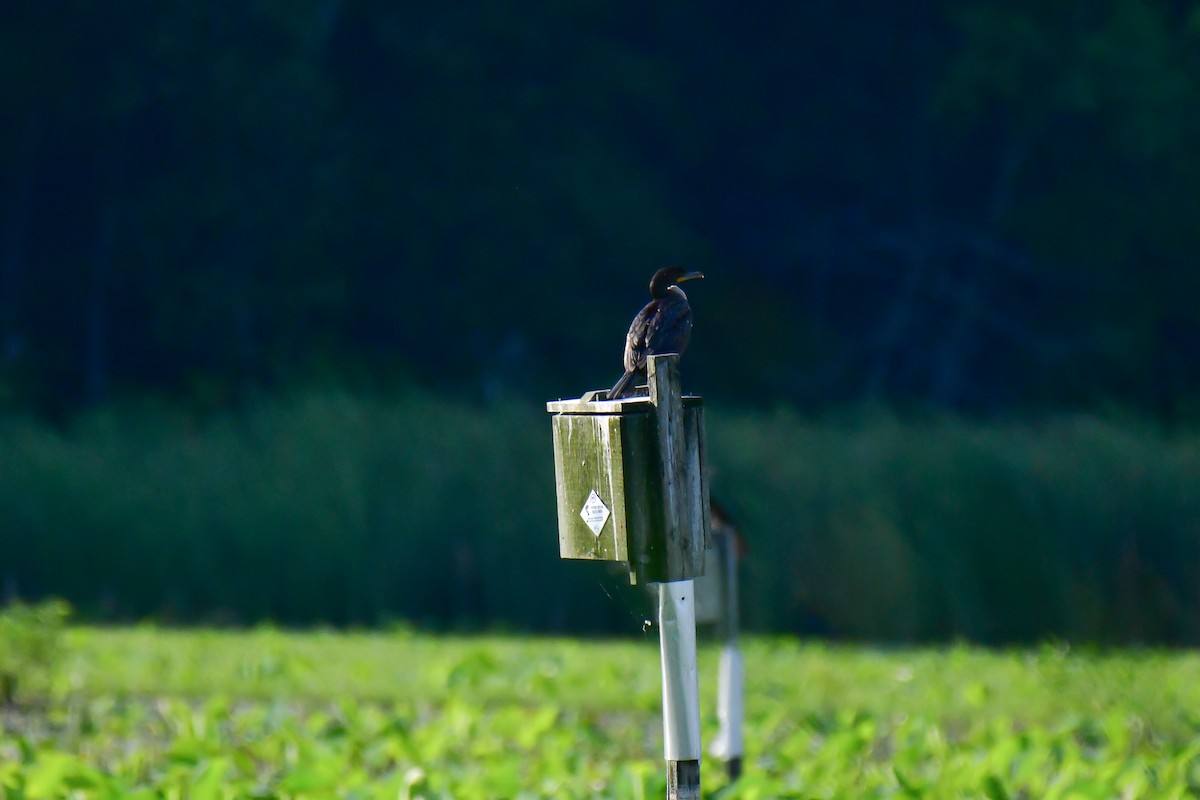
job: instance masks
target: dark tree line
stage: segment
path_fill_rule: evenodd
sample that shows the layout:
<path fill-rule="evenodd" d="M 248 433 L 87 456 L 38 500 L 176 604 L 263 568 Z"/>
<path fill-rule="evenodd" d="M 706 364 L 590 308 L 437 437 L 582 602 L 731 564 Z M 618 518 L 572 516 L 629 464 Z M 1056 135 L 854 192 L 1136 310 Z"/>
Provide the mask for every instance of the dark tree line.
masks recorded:
<path fill-rule="evenodd" d="M 6 9 L 0 43 L 0 404 L 54 414 L 109 398 L 152 393 L 210 407 L 252 392 L 331 379 L 375 385 L 416 383 L 464 394 L 560 395 L 611 383 L 618 371 L 621 336 L 653 269 L 675 260 L 711 273 L 693 295 L 698 320 L 689 374 L 708 394 L 739 402 L 787 400 L 810 408 L 866 399 L 985 412 L 1119 404 L 1170 419 L 1194 418 L 1200 382 L 1200 274 L 1194 263 L 1200 244 L 1200 4 L 1162 1 L 727 4 L 666 2 L 638 8 L 594 1 L 544 7 L 518 3 L 395 4 L 372 0 L 101 4 L 69 0 Z"/>

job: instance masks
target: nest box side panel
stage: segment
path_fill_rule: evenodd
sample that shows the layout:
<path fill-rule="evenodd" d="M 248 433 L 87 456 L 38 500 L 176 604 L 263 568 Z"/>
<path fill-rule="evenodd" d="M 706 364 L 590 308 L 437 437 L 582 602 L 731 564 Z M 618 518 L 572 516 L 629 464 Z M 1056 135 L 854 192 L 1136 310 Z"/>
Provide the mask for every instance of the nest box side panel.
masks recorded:
<path fill-rule="evenodd" d="M 622 430 L 622 446 L 626 456 L 624 461 L 625 505 L 628 523 L 628 543 L 630 571 L 635 583 L 641 584 L 664 580 L 667 573 L 667 559 L 664 536 L 665 526 L 657 437 L 657 427 L 653 416 L 649 414 L 627 415 Z"/>
<path fill-rule="evenodd" d="M 559 529 L 560 553 L 561 558 L 613 561 L 628 561 L 625 507 L 625 483 L 621 468 L 624 456 L 620 436 L 621 418 L 616 415 L 557 414 L 552 419 Z"/>

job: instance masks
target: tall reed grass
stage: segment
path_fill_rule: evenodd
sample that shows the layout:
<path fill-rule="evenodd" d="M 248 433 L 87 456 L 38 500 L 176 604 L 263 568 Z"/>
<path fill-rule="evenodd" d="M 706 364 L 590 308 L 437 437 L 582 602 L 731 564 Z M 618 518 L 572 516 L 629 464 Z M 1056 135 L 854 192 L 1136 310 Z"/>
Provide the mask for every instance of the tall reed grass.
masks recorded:
<path fill-rule="evenodd" d="M 734 502 L 757 552 L 747 565 L 746 608 L 752 623 L 771 628 L 803 621 L 818 630 L 869 638 L 932 639 L 966 638 L 986 642 L 1025 641 L 1053 637 L 1102 642 L 1200 642 L 1200 436 L 1194 432 L 1169 434 L 1138 422 L 1114 422 L 1087 415 L 1055 417 L 1035 422 L 970 422 L 947 415 L 908 423 L 886 413 L 811 422 L 783 410 L 769 417 L 756 414 L 713 415 L 714 484 Z"/>
<path fill-rule="evenodd" d="M 484 407 L 416 394 L 387 400 L 327 391 L 262 402 L 198 422 L 164 413 L 113 408 L 83 416 L 64 431 L 19 418 L 0 422 L 0 588 L 32 598 L 56 593 L 71 600 L 85 616 L 189 621 L 377 624 L 398 618 L 429 626 L 608 632 L 638 628 L 641 598 L 596 565 L 558 562 L 549 422 L 541 408 L 510 403 Z M 744 569 L 743 608 L 751 628 L 857 638 L 912 640 L 964 638 L 998 643 L 1058 637 L 1081 641 L 1195 643 L 1200 636 L 1200 434 L 1080 415 L 1025 422 L 971 422 L 947 416 L 907 422 L 885 412 L 811 420 L 791 413 L 711 410 L 708 416 L 713 490 L 735 514 L 751 546 Z"/>

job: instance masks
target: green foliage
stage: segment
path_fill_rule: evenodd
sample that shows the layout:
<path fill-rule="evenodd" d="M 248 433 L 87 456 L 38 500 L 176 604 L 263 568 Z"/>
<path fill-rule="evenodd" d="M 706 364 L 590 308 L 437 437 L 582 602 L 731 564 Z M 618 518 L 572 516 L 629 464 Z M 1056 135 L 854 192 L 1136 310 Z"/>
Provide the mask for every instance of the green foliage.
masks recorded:
<path fill-rule="evenodd" d="M 532 596 L 509 591 L 541 567 L 550 592 L 567 578 L 556 571 L 557 553 L 538 532 L 553 531 L 553 506 L 544 496 L 552 486 L 548 425 L 541 415 L 509 405 L 490 412 L 420 396 L 389 403 L 333 393 L 259 405 L 243 413 L 220 415 L 198 426 L 153 414 L 114 411 L 92 415 L 69 434 L 14 423 L 1 429 L 0 512 L 7 534 L 0 542 L 0 563 L 24 593 L 45 593 L 61 586 L 84 612 L 125 616 L 156 614 L 175 619 L 377 622 L 396 616 L 442 624 L 477 624 L 483 617 L 519 619 L 543 628 L 556 610 Z"/>
<path fill-rule="evenodd" d="M 70 613 L 68 604 L 60 600 L 52 600 L 34 605 L 15 603 L 0 609 L 0 705 L 14 705 L 19 688 L 22 692 L 50 689 L 61 665 L 64 653 L 62 638 L 65 623 Z"/>
<path fill-rule="evenodd" d="M 1200 543 L 1200 498 L 1193 489 L 1200 477 L 1200 439 L 1193 432 L 1168 433 L 1133 421 L 1115 422 L 1084 415 L 1027 422 L 971 422 L 944 416 L 905 422 L 890 415 L 866 413 L 837 420 L 809 420 L 781 411 L 768 418 L 750 414 L 710 416 L 714 490 L 732 502 L 751 543 L 742 606 L 751 623 L 774 630 L 805 619 L 817 630 L 852 636 L 1027 641 L 1059 636 L 1074 640 L 1195 642 L 1200 639 L 1200 602 L 1195 589 L 1200 576 L 1190 555 Z"/>
<path fill-rule="evenodd" d="M 92 414 L 64 432 L 12 420 L 0 427 L 0 575 L 26 596 L 62 595 L 91 618 L 158 618 L 184 621 L 379 624 L 398 619 L 433 627 L 509 626 L 527 630 L 621 631 L 638 628 L 650 604 L 599 565 L 558 561 L 549 420 L 542 409 L 504 403 L 481 407 L 414 395 L 388 400 L 328 392 L 262 402 L 197 422 L 146 410 L 112 409 Z M 1078 414 L 1032 422 L 968 421 L 944 415 L 907 421 L 881 412 L 811 420 L 789 412 L 733 412 L 714 407 L 708 417 L 712 486 L 744 531 L 751 549 L 743 571 L 743 611 L 752 629 L 904 640 L 1039 641 L 1050 635 L 1076 641 L 1200 642 L 1200 565 L 1192 556 L 1200 545 L 1200 435 Z"/>
<path fill-rule="evenodd" d="M 649 798 L 664 795 L 657 640 L 593 642 L 395 635 L 174 632 L 143 628 L 135 630 L 74 630 L 71 704 L 60 716 L 10 715 L 0 731 L 0 797 L 59 797 L 75 792 L 122 798 L 184 794 L 195 797 L 564 798 Z M 1041 798 L 1188 797 L 1200 766 L 1197 718 L 1196 655 L 1164 652 L 1080 653 L 1061 648 L 998 652 L 969 649 L 880 651 L 803 645 L 788 639 L 747 641 L 746 775 L 729 786 L 716 759 L 703 760 L 705 791 L 729 798 L 1037 797 Z M 715 735 L 715 649 L 701 648 L 702 737 Z M 264 664 L 294 664 L 249 682 L 245 678 Z"/>

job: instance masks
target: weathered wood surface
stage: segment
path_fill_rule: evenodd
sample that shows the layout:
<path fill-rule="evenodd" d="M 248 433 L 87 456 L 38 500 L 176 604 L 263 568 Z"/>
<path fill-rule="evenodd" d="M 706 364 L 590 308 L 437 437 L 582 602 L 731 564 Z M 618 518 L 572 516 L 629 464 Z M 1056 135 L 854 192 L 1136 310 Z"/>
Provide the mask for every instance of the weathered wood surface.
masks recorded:
<path fill-rule="evenodd" d="M 635 584 L 693 578 L 703 571 L 703 553 L 708 537 L 708 490 L 704 467 L 705 452 L 703 406 L 700 397 L 679 395 L 678 355 L 650 357 L 653 365 L 664 359 L 673 364 L 653 397 L 631 397 L 618 400 L 562 400 L 548 402 L 554 438 L 556 490 L 561 558 L 628 562 Z M 593 491 L 610 513 L 597 535 L 580 513 Z M 674 398 L 665 411 L 653 399 L 669 396 Z M 660 448 L 665 429 L 666 450 Z"/>
<path fill-rule="evenodd" d="M 693 414 L 685 414 L 682 399 L 679 355 L 672 354 L 648 357 L 648 386 L 657 424 L 658 474 L 662 505 L 663 547 L 666 581 L 692 578 L 704 573 L 704 558 L 710 524 L 707 485 L 703 470 L 704 450 L 703 408 L 698 406 Z"/>
<path fill-rule="evenodd" d="M 701 796 L 700 767 L 700 760 L 688 760 L 684 761 L 667 761 L 667 800 L 700 800 Z"/>
<path fill-rule="evenodd" d="M 553 417 L 552 427 L 555 451 L 556 494 L 558 501 L 560 556 L 567 559 L 585 559 L 628 562 L 628 501 L 626 495 L 625 472 L 621 467 L 629 457 L 623 438 L 635 438 L 635 428 L 648 427 L 648 419 L 624 420 L 618 416 L 562 414 Z M 609 510 L 609 517 L 597 535 L 579 513 L 593 490 Z"/>
<path fill-rule="evenodd" d="M 601 399 L 589 400 L 585 398 L 597 392 L 589 392 L 584 398 L 549 401 L 546 404 L 547 411 L 556 414 L 581 414 L 586 415 L 609 414 L 649 413 L 653 410 L 650 397 L 646 395 L 636 396 L 627 396 L 617 400 L 607 400 Z M 685 408 L 696 407 L 702 405 L 702 398 L 695 395 L 682 395 L 682 401 Z"/>

